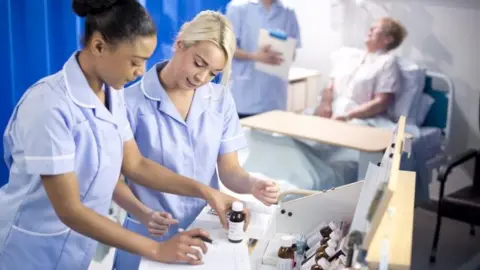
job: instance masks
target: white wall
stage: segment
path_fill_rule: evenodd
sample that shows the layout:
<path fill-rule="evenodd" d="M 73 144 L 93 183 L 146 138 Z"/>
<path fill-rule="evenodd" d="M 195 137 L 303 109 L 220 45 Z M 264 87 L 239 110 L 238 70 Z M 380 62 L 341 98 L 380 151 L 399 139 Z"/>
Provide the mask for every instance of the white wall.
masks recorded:
<path fill-rule="evenodd" d="M 478 51 L 480 47 L 480 0 L 366 0 L 364 8 L 359 8 L 354 4 L 355 0 L 284 0 L 283 2 L 294 7 L 297 13 L 301 27 L 302 40 L 304 45 L 298 54 L 298 58 L 295 65 L 304 67 L 317 69 L 325 73 L 329 71 L 328 55 L 342 44 L 352 46 L 362 46 L 365 35 L 371 22 L 382 16 L 388 15 L 399 19 L 409 31 L 409 35 L 397 53 L 413 60 L 433 71 L 438 71 L 448 75 L 452 78 L 456 87 L 456 95 L 453 113 L 453 133 L 452 152 L 457 153 L 470 147 L 480 147 L 479 122 L 478 118 L 480 94 L 480 55 Z M 335 16 L 331 16 L 332 9 L 331 2 L 341 2 L 340 6 L 334 8 Z M 340 26 L 336 30 L 332 25 L 332 21 L 341 20 Z"/>

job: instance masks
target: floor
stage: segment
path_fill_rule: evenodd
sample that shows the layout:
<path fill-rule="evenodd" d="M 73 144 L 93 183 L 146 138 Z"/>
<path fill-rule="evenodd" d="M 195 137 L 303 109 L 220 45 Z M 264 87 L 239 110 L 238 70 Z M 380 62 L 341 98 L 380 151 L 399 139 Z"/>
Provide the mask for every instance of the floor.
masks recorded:
<path fill-rule="evenodd" d="M 435 196 L 438 192 L 439 186 L 436 181 L 432 181 L 430 188 L 432 196 L 432 203 L 422 208 L 415 209 L 412 257 L 412 270 L 480 270 L 480 227 L 477 227 L 477 236 L 470 236 L 469 231 L 469 226 L 466 224 L 447 219 L 443 219 L 441 235 L 437 257 L 437 261 L 434 265 L 429 264 L 429 258 L 436 218 L 434 211 L 435 205 L 434 200 Z M 110 270 L 113 262 L 114 253 L 114 249 L 109 249 L 107 255 L 104 249 L 101 261 L 93 261 L 89 270 Z M 447 185 L 447 193 L 457 190 L 467 184 L 466 182 L 456 181 Z M 244 161 L 248 153 L 242 151 L 239 156 L 240 161 Z"/>

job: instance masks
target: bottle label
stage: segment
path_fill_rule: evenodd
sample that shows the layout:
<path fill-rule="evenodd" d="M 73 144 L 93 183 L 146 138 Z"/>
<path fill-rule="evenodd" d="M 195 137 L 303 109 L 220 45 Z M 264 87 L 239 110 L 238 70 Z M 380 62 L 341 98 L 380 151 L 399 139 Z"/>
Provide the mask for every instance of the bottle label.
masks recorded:
<path fill-rule="evenodd" d="M 294 260 L 290 259 L 288 259 L 278 258 L 277 263 L 277 270 L 292 270 L 294 266 Z"/>
<path fill-rule="evenodd" d="M 244 226 L 244 222 L 229 222 L 228 237 L 230 240 L 237 241 L 243 240 L 244 236 L 244 229 L 243 231 Z"/>

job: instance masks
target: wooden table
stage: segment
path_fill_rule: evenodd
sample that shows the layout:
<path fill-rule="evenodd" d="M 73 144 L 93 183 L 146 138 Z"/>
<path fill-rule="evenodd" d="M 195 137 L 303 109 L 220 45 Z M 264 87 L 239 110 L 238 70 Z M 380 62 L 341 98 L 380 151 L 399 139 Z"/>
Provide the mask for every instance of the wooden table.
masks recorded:
<path fill-rule="evenodd" d="M 360 180 L 364 178 L 369 162 L 376 163 L 380 161 L 384 151 L 392 139 L 393 131 L 388 129 L 383 129 L 351 124 L 330 119 L 284 111 L 273 111 L 242 119 L 241 124 L 245 127 L 302 139 L 306 139 L 321 143 L 359 150 L 360 152 L 359 171 L 358 175 Z"/>

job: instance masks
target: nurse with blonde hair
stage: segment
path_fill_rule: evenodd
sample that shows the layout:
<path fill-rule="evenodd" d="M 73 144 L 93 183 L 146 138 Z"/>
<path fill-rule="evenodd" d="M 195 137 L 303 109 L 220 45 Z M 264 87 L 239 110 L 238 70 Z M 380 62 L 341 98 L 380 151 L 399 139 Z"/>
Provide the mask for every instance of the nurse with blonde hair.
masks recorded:
<path fill-rule="evenodd" d="M 226 85 L 229 78 L 232 59 L 236 48 L 236 38 L 229 21 L 222 14 L 211 11 L 202 11 L 192 21 L 183 24 L 174 44 L 174 54 L 171 60 L 158 63 L 148 71 L 140 82 L 126 89 L 125 96 L 130 124 L 142 154 L 181 175 L 193 178 L 206 185 L 219 189 L 219 178 L 226 187 L 237 193 L 251 194 L 266 205 L 275 203 L 279 188 L 274 182 L 252 176 L 243 169 L 238 162 L 237 151 L 248 146 L 240 125 L 234 101 Z M 124 225 L 128 229 L 160 241 L 168 240 L 180 229 L 185 229 L 191 224 L 205 206 L 205 202 L 199 199 L 161 193 L 132 182 L 126 179 L 133 192 L 143 204 L 163 214 L 163 224 L 144 225 L 129 215 Z M 139 256 L 123 251 L 118 251 L 115 260 L 115 269 L 138 269 L 140 260 Z M 221 72 L 223 84 L 215 84 L 210 81 Z"/>

